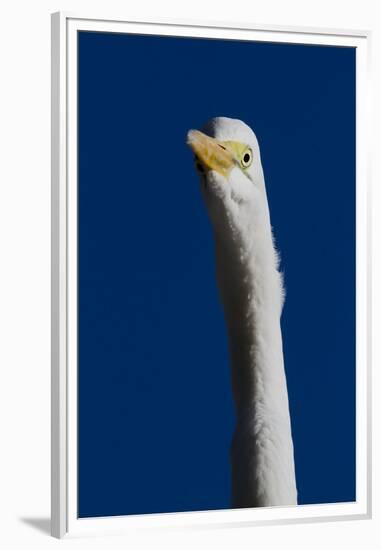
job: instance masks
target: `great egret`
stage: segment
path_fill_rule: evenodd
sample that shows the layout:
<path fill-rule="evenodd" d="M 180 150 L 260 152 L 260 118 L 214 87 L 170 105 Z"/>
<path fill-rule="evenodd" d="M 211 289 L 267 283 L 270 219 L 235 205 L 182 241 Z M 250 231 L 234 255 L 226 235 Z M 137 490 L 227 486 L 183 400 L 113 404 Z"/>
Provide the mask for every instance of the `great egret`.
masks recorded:
<path fill-rule="evenodd" d="M 278 258 L 273 239 L 269 210 L 258 142 L 254 133 L 243 121 L 222 117 L 210 119 L 202 131 L 189 130 L 187 142 L 195 154 L 195 163 L 200 176 L 202 192 L 212 224 L 215 240 L 217 281 L 224 309 L 228 333 L 232 371 L 232 384 L 237 416 L 237 423 L 231 447 L 232 485 L 232 506 L 237 508 L 297 504 L 293 447 L 286 380 L 284 367 L 280 319 L 283 305 L 284 293 Z"/>

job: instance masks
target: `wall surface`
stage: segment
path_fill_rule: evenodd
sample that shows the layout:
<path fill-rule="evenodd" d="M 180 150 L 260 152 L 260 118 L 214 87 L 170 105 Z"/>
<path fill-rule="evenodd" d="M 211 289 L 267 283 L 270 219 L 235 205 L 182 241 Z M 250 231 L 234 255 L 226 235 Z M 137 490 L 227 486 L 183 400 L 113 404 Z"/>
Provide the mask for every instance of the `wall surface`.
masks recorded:
<path fill-rule="evenodd" d="M 50 548 L 62 543 L 49 537 L 50 489 L 50 12 L 61 10 L 114 14 L 128 17 L 159 17 L 225 21 L 245 21 L 255 23 L 369 29 L 373 31 L 373 95 L 375 99 L 373 111 L 373 144 L 381 143 L 381 114 L 379 100 L 381 93 L 381 25 L 376 2 L 327 0 L 308 2 L 301 0 L 269 0 L 261 2 L 239 0 L 227 3 L 215 0 L 196 0 L 182 4 L 173 0 L 143 0 L 134 5 L 121 1 L 72 1 L 50 2 L 42 0 L 31 2 L 17 0 L 7 3 L 2 9 L 0 112 L 0 248 L 1 252 L 0 275 L 0 428 L 1 440 L 0 463 L 0 506 L 1 540 L 3 548 Z M 294 548 L 376 548 L 381 532 L 379 475 L 377 470 L 374 475 L 374 518 L 370 521 L 251 528 L 134 533 L 127 537 L 114 537 L 106 541 L 101 539 L 66 540 L 63 544 L 79 548 L 175 548 L 239 547 Z M 379 365 L 381 358 L 378 330 L 380 322 L 380 287 L 374 283 L 374 364 Z M 380 280 L 380 247 L 381 215 L 374 216 L 374 281 Z M 379 208 L 381 165 L 380 156 L 375 146 L 373 165 L 373 209 Z M 374 464 L 380 459 L 380 435 L 374 430 Z M 374 424 L 381 413 L 380 400 L 374 398 Z M 380 376 L 374 371 L 374 396 L 378 395 Z"/>

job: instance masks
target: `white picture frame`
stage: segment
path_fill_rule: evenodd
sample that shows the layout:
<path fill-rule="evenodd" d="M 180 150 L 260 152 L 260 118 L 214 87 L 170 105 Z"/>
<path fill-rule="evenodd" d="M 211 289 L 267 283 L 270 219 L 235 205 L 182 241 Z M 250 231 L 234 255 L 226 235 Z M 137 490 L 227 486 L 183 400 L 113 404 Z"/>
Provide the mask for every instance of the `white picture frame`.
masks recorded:
<path fill-rule="evenodd" d="M 370 35 L 368 31 L 265 26 L 244 24 L 153 20 L 149 21 L 125 20 L 119 17 L 96 17 L 67 13 L 54 13 L 52 17 L 52 379 L 51 383 L 52 401 L 52 535 L 57 537 L 128 532 L 131 528 L 185 526 L 254 525 L 369 518 L 371 510 L 370 353 L 371 283 L 369 182 L 369 49 Z M 77 109 L 76 92 L 77 64 L 76 35 L 81 30 L 234 39 L 291 43 L 349 46 L 356 48 L 356 265 L 356 411 L 356 502 L 285 507 L 211 511 L 79 519 L 77 513 L 77 378 L 76 374 L 77 336 L 76 304 L 77 220 L 76 188 L 77 182 Z"/>

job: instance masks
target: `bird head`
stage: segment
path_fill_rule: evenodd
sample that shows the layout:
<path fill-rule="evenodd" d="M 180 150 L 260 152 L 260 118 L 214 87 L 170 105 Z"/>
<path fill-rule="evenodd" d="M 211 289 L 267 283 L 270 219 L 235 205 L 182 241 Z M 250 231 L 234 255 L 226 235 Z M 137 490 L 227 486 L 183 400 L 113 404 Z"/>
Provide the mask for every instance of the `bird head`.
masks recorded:
<path fill-rule="evenodd" d="M 258 142 L 254 133 L 243 121 L 222 117 L 212 118 L 201 130 L 189 130 L 187 137 L 187 142 L 194 154 L 195 166 L 200 178 L 201 190 L 211 219 L 216 231 L 224 235 L 228 233 L 241 237 L 250 231 L 251 222 L 255 217 L 257 221 L 262 216 L 268 217 L 268 210 L 266 192 Z"/>

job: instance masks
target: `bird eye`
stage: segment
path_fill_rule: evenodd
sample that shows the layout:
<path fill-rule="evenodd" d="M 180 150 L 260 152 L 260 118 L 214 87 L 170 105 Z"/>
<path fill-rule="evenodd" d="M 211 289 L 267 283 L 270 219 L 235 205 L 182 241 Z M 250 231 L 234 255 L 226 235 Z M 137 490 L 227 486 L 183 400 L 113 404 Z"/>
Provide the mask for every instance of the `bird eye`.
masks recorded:
<path fill-rule="evenodd" d="M 253 158 L 253 154 L 251 149 L 247 149 L 243 155 L 241 161 L 242 166 L 245 168 L 249 167 L 251 165 Z"/>

